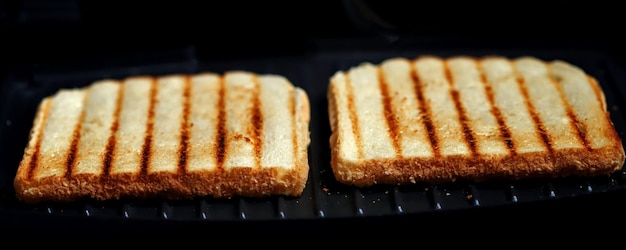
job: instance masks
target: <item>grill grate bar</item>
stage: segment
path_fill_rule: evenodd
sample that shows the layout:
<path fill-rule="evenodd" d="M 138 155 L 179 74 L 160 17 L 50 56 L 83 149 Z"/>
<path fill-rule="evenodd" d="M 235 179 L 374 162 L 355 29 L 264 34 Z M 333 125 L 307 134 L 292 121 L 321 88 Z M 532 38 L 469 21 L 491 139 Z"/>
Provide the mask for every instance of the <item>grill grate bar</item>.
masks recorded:
<path fill-rule="evenodd" d="M 544 193 L 549 199 L 553 199 L 557 197 L 556 192 L 554 186 L 552 182 L 548 182 L 544 187 Z"/>
<path fill-rule="evenodd" d="M 247 210 L 248 212 L 247 204 L 244 199 L 240 198 L 238 198 L 238 209 L 239 213 L 238 215 L 241 220 L 246 220 L 247 218 Z"/>
<path fill-rule="evenodd" d="M 394 204 L 395 212 L 398 214 L 403 214 L 404 212 L 404 206 L 405 206 L 404 202 L 402 198 L 402 195 L 398 187 L 394 187 L 393 190 L 392 195 L 392 199 Z"/>
<path fill-rule="evenodd" d="M 123 203 L 121 207 L 121 211 L 122 217 L 126 219 L 130 219 L 131 218 L 132 210 L 131 212 L 132 208 L 129 203 Z"/>
<path fill-rule="evenodd" d="M 428 188 L 430 199 L 431 199 L 431 203 L 433 207 L 433 209 L 438 210 L 442 210 L 441 200 L 440 195 L 440 191 L 439 191 L 437 186 L 435 185 L 431 185 L 429 189 Z"/>
<path fill-rule="evenodd" d="M 313 183 L 317 183 L 318 184 L 314 186 L 312 194 L 314 212 L 315 212 L 316 216 L 322 218 L 326 216 L 325 210 L 322 208 L 326 207 L 326 205 L 325 201 L 322 197 L 322 189 L 319 185 L 318 181 L 313 180 Z M 314 177 L 318 176 L 315 174 L 313 174 L 313 178 Z"/>
<path fill-rule="evenodd" d="M 313 212 L 317 217 L 322 218 L 326 217 L 326 213 L 324 209 L 326 206 L 326 202 L 324 198 L 324 191 L 325 187 L 323 185 L 320 181 L 321 179 L 319 170 L 314 169 L 316 168 L 311 167 L 309 181 L 306 186 L 311 186 L 310 191 L 312 202 L 312 206 Z M 317 158 L 309 158 L 312 167 L 319 164 Z M 311 151 L 310 155 L 317 153 L 316 147 L 311 147 Z M 314 129 L 313 127 L 311 133 L 314 133 Z M 305 188 L 305 193 L 307 190 Z"/>
<path fill-rule="evenodd" d="M 519 201 L 518 194 L 518 189 L 514 186 L 516 185 L 510 184 L 508 188 L 508 197 L 510 202 L 516 203 Z"/>
<path fill-rule="evenodd" d="M 355 209 L 355 214 L 359 216 L 363 216 L 364 215 L 364 211 L 363 207 L 364 207 L 362 196 L 363 198 L 363 195 L 359 189 L 354 189 L 353 196 L 354 205 Z"/>
<path fill-rule="evenodd" d="M 276 207 L 276 216 L 281 219 L 286 219 L 286 216 L 284 208 L 286 207 L 284 197 L 277 197 L 275 201 Z"/>
<path fill-rule="evenodd" d="M 209 206 L 206 200 L 203 199 L 199 201 L 198 206 L 198 217 L 203 220 L 207 220 L 208 218 L 208 214 Z"/>
<path fill-rule="evenodd" d="M 166 202 L 161 202 L 160 207 L 160 214 L 159 214 L 162 219 L 166 220 L 170 218 L 173 210 L 172 206 Z"/>
<path fill-rule="evenodd" d="M 470 202 L 472 206 L 477 207 L 481 206 L 480 205 L 479 192 L 477 188 L 473 184 L 469 184 L 466 189 L 466 199 Z"/>
<path fill-rule="evenodd" d="M 88 217 L 92 216 L 93 214 L 93 208 L 91 204 L 87 202 L 88 203 L 85 203 L 83 210 L 83 214 Z"/>

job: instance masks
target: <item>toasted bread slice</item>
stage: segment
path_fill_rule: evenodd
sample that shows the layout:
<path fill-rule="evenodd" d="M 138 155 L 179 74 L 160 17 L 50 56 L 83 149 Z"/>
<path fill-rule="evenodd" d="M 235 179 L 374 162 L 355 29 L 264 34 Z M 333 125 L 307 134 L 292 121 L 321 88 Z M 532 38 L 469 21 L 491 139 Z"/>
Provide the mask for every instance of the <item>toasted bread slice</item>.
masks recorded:
<path fill-rule="evenodd" d="M 346 71 L 339 71 L 331 77 L 328 92 L 330 128 L 331 167 L 337 180 L 346 184 L 363 187 L 375 184 L 445 183 L 458 180 L 481 181 L 499 179 L 552 178 L 576 175 L 583 176 L 594 176 L 612 173 L 621 169 L 624 163 L 624 151 L 621 140 L 613 126 L 602 89 L 595 79 L 576 66 L 560 60 L 547 62 L 533 57 L 508 58 L 497 56 L 478 58 L 461 56 L 446 58 L 423 56 L 411 60 L 404 58 L 390 58 L 377 65 L 365 62 Z"/>
<path fill-rule="evenodd" d="M 223 197 L 241 196 L 256 197 L 275 195 L 300 196 L 308 177 L 308 157 L 310 108 L 308 97 L 304 90 L 294 86 L 284 77 L 276 75 L 262 75 L 241 71 L 230 71 L 223 75 L 204 73 L 192 75 L 136 76 L 120 80 L 101 80 L 83 88 L 62 90 L 42 100 L 36 114 L 28 143 L 14 180 L 17 199 L 29 203 L 48 201 L 70 201 L 87 198 L 102 200 L 129 198 L 150 198 L 189 199 L 202 196 Z"/>

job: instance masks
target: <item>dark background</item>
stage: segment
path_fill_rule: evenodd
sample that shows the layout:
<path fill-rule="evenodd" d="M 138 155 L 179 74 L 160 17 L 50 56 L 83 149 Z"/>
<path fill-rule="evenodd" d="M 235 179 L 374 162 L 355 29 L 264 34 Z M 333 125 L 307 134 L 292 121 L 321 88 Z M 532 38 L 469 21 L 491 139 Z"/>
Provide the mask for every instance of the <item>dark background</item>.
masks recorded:
<path fill-rule="evenodd" d="M 552 46 L 556 47 L 605 48 L 620 56 L 624 54 L 622 33 L 626 19 L 619 4 L 615 1 L 405 1 L 396 0 L 376 1 L 331 0 L 313 1 L 244 1 L 240 0 L 220 1 L 142 1 L 18 0 L 1 0 L 0 5 L 1 52 L 3 67 L 27 63 L 92 58 L 96 56 L 135 53 L 194 45 L 200 59 L 209 59 L 306 53 L 319 48 L 311 42 L 320 39 L 333 39 L 361 37 L 371 37 L 387 44 L 402 43 L 406 37 L 418 37 L 417 44 L 424 47 L 438 47 L 456 45 L 493 47 L 502 46 L 513 47 Z"/>
<path fill-rule="evenodd" d="M 615 62 L 623 65 L 626 60 L 624 32 L 625 17 L 618 1 L 342 1 L 158 1 L 0 0 L 0 74 L 4 75 L 26 65 L 69 62 L 128 54 L 144 54 L 182 48 L 192 48 L 198 60 L 217 61 L 224 59 L 296 55 L 349 48 L 376 49 L 410 45 L 423 48 L 529 48 L 601 50 L 614 57 Z M 368 240 L 367 236 L 388 233 L 429 233 L 448 236 L 455 240 L 462 235 L 503 236 L 519 239 L 527 237 L 571 242 L 583 239 L 600 239 L 592 236 L 602 236 L 610 243 L 616 243 L 612 236 L 622 233 L 626 218 L 624 201 L 626 194 L 617 191 L 613 193 L 501 208 L 450 212 L 402 217 L 340 220 L 297 225 L 308 234 L 338 238 L 356 229 L 362 235 L 357 239 Z M 148 230 L 152 234 L 168 226 L 185 236 L 196 229 L 187 225 L 127 225 L 129 230 Z M 218 225 L 233 232 L 262 232 L 275 226 L 270 223 Z M 275 229 L 282 233 L 290 232 L 305 238 L 295 227 Z M 63 222 L 81 229 L 80 221 L 56 221 L 46 217 L 54 224 Z M 564 231 L 581 238 L 563 239 L 555 235 Z M 372 228 L 384 229 L 373 234 Z M 54 230 L 55 225 L 41 230 Z"/>

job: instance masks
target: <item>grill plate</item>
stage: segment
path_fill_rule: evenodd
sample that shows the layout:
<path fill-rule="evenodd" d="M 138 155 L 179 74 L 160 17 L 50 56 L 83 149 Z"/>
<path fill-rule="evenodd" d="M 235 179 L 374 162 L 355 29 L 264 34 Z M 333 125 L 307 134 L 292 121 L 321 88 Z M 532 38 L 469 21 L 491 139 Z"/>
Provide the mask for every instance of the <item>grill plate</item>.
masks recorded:
<path fill-rule="evenodd" d="M 618 206 L 610 202 L 616 197 L 625 197 L 626 175 L 624 170 L 608 176 L 589 178 L 566 178 L 551 180 L 497 181 L 481 183 L 455 183 L 442 185 L 382 186 L 360 189 L 345 186 L 335 181 L 330 166 L 330 154 L 328 140 L 330 133 L 327 112 L 326 89 L 329 77 L 338 70 L 344 70 L 363 61 L 378 63 L 386 58 L 398 56 L 412 58 L 421 55 L 435 55 L 444 57 L 462 54 L 476 56 L 496 54 L 512 57 L 532 55 L 544 60 L 561 59 L 578 66 L 597 79 L 604 90 L 612 119 L 619 135 L 623 137 L 626 127 L 624 114 L 626 90 L 620 83 L 626 80 L 623 68 L 611 57 L 601 51 L 522 49 L 492 50 L 451 48 L 430 50 L 410 49 L 387 49 L 379 50 L 357 49 L 349 51 L 335 50 L 320 50 L 302 55 L 270 57 L 209 60 L 198 55 L 192 46 L 173 51 L 151 53 L 149 60 L 133 60 L 120 56 L 73 62 L 53 63 L 22 67 L 11 71 L 3 81 L 0 111 L 0 164 L 0 218 L 6 219 L 5 227 L 27 229 L 35 227 L 45 230 L 58 227 L 79 228 L 107 231 L 125 224 L 124 230 L 167 228 L 172 231 L 185 226 L 202 227 L 206 225 L 226 227 L 245 224 L 248 229 L 261 230 L 268 225 L 312 225 L 333 226 L 327 230 L 341 230 L 357 228 L 365 223 L 376 226 L 384 218 L 387 223 L 410 220 L 437 223 L 445 218 L 455 218 L 459 221 L 483 218 L 491 213 L 559 213 L 556 208 L 582 209 L 579 202 L 595 202 L 596 206 Z M 239 198 L 225 199 L 201 198 L 190 201 L 140 201 L 79 202 L 68 204 L 51 203 L 34 206 L 21 204 L 15 199 L 12 181 L 23 152 L 38 102 L 44 97 L 64 88 L 85 86 L 95 80 L 108 77 L 117 78 L 140 74 L 161 75 L 172 73 L 196 73 L 206 71 L 220 73 L 234 69 L 283 75 L 296 85 L 303 87 L 310 95 L 311 109 L 309 161 L 311 168 L 307 185 L 300 198 L 275 197 L 262 199 Z"/>

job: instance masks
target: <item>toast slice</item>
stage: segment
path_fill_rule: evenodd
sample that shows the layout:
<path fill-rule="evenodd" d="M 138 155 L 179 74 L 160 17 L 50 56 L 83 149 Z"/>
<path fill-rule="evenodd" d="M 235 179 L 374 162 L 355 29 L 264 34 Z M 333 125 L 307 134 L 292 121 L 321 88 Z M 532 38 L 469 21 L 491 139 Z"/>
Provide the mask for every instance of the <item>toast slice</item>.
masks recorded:
<path fill-rule="evenodd" d="M 545 61 L 529 56 L 514 58 L 495 56 L 478 57 L 459 56 L 444 58 L 433 56 L 422 56 L 414 59 L 390 58 L 377 65 L 365 62 L 346 71 L 338 71 L 331 77 L 327 94 L 329 105 L 331 164 L 334 175 L 339 182 L 360 187 L 376 184 L 408 184 L 420 182 L 434 184 L 460 180 L 481 181 L 500 179 L 515 180 L 533 178 L 552 178 L 576 175 L 583 176 L 595 176 L 613 173 L 621 169 L 625 158 L 622 142 L 611 121 L 602 89 L 595 79 L 578 67 L 561 60 Z"/>
<path fill-rule="evenodd" d="M 310 108 L 308 96 L 304 90 L 295 86 L 284 77 L 276 75 L 258 75 L 252 72 L 232 71 L 223 74 L 203 73 L 191 75 L 135 76 L 120 80 L 101 80 L 83 88 L 63 89 L 41 101 L 22 160 L 15 176 L 14 183 L 17 199 L 27 203 L 50 201 L 71 201 L 87 198 L 101 200 L 128 198 L 146 199 L 151 198 L 184 199 L 207 196 L 222 198 L 236 196 L 261 197 L 273 195 L 298 196 L 303 192 L 308 176 L 308 157 Z"/>

